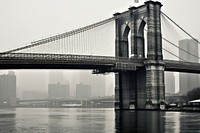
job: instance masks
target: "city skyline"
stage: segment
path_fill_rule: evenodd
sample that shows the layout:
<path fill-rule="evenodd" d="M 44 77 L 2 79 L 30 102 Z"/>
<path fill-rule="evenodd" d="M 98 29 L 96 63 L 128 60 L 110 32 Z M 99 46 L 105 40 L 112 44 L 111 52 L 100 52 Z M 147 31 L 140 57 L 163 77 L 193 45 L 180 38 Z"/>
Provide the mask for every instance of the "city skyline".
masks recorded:
<path fill-rule="evenodd" d="M 22 72 L 17 70 L 15 70 L 16 75 L 17 79 L 16 80 L 17 90 L 17 94 L 18 98 L 23 99 L 23 93 L 26 92 L 26 93 L 31 95 L 31 97 L 33 93 L 41 95 L 44 94 L 48 95 L 48 84 L 55 84 L 60 83 L 69 84 L 70 86 L 70 92 L 69 96 L 73 97 L 76 96 L 76 91 L 75 93 L 76 88 L 76 84 L 82 83 L 87 84 L 92 84 L 92 95 L 93 97 L 104 96 L 109 96 L 114 95 L 114 81 L 113 76 L 112 74 L 104 76 L 105 75 L 94 75 L 93 76 L 92 71 L 83 71 L 85 72 L 78 70 L 73 71 L 61 70 L 51 70 L 53 71 L 45 70 L 33 70 L 36 72 L 32 73 L 31 70 L 27 70 Z M 102 89 L 101 85 L 101 81 L 100 83 L 98 82 L 102 77 L 105 81 L 105 87 L 106 88 Z M 0 72 L 0 75 L 6 74 L 9 72 L 6 70 Z M 102 91 L 100 90 L 104 90 L 104 92 L 100 92 Z M 81 73 L 81 77 L 79 76 Z M 104 93 L 104 95 L 101 94 Z"/>

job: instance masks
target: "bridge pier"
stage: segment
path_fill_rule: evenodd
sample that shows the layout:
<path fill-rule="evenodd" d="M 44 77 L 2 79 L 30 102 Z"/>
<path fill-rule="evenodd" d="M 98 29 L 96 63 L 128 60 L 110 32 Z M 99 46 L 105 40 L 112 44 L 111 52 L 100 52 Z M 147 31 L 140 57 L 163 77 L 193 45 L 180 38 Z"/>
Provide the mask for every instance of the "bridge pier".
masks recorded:
<path fill-rule="evenodd" d="M 146 107 L 144 108 L 149 109 L 163 109 L 164 107 L 165 94 L 164 77 L 164 65 L 163 61 L 147 61 L 146 63 L 145 61 L 146 69 Z"/>
<path fill-rule="evenodd" d="M 164 63 L 161 61 L 146 61 L 145 64 L 145 68 L 138 69 L 137 71 L 133 72 L 119 72 L 119 73 L 115 75 L 115 97 L 116 101 L 115 105 L 115 109 L 123 110 L 124 109 L 162 109 L 166 106 L 164 106 L 165 95 L 164 74 Z"/>
<path fill-rule="evenodd" d="M 145 105 L 146 101 L 146 72 L 145 68 L 140 68 L 142 69 L 138 69 L 136 72 L 136 81 L 134 81 L 138 84 L 137 85 L 136 93 L 137 91 L 136 96 L 136 100 L 137 102 L 136 109 L 145 109 L 146 103 Z"/>
<path fill-rule="evenodd" d="M 129 72 L 121 72 L 115 75 L 115 98 L 116 100 L 115 109 L 145 109 L 146 107 L 146 72 L 145 68 L 141 68 L 136 71 L 132 72 L 128 71 Z"/>
<path fill-rule="evenodd" d="M 136 83 L 134 82 L 135 80 L 135 72 L 119 72 L 119 73 L 115 75 L 115 97 L 116 101 L 115 105 L 115 109 L 135 109 L 136 103 L 135 104 L 136 96 Z"/>

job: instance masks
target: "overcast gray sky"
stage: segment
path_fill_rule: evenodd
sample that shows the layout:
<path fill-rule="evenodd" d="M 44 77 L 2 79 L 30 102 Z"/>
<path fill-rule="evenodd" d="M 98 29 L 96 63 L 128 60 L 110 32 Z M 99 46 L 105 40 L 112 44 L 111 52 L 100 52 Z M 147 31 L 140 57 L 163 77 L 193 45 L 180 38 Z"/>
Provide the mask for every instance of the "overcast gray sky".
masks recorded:
<path fill-rule="evenodd" d="M 1 51 L 23 45 L 31 41 L 36 40 L 41 38 L 71 30 L 77 28 L 102 20 L 112 17 L 113 13 L 127 10 L 128 7 L 134 5 L 134 0 L 71 0 L 0 0 L 0 41 Z M 172 18 L 179 24 L 193 35 L 199 39 L 200 28 L 197 27 L 200 23 L 200 16 L 199 14 L 200 10 L 199 6 L 200 2 L 199 0 L 160 0 L 163 5 L 162 10 Z M 140 0 L 141 5 L 145 0 Z"/>
<path fill-rule="evenodd" d="M 0 51 L 8 50 L 10 48 L 15 48 L 19 46 L 22 46 L 34 40 L 40 39 L 48 36 L 58 34 L 63 32 L 72 30 L 93 23 L 112 17 L 113 13 L 118 12 L 126 11 L 129 7 L 134 5 L 134 0 L 0 0 Z M 158 0 L 163 4 L 162 11 L 168 15 L 181 26 L 195 37 L 199 39 L 200 34 L 200 30 L 199 26 L 200 22 L 200 10 L 199 6 L 200 4 L 200 0 Z M 146 0 L 140 0 L 140 3 L 135 5 L 140 5 Z M 175 34 L 168 30 L 168 34 Z M 180 39 L 186 38 L 185 36 L 181 36 Z M 172 38 L 174 41 L 178 40 Z M 167 29 L 163 30 L 167 32 Z M 177 49 L 175 52 L 177 53 Z M 162 34 L 165 35 L 165 33 Z"/>

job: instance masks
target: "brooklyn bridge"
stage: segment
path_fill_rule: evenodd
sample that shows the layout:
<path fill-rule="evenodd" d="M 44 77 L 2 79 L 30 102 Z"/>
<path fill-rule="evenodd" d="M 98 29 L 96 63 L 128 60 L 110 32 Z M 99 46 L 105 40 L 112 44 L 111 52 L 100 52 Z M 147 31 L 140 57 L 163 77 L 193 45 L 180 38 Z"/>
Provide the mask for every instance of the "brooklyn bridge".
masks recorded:
<path fill-rule="evenodd" d="M 199 43 L 197 40 L 181 27 L 166 14 L 161 11 L 162 4 L 160 2 L 148 1 L 144 5 L 137 7 L 131 7 L 126 11 L 119 13 L 115 13 L 112 17 L 102 21 L 77 29 L 41 39 L 30 43 L 30 44 L 6 51 L 0 53 L 0 69 L 84 69 L 93 70 L 93 74 L 115 73 L 115 109 L 160 109 L 165 108 L 165 94 L 164 71 L 195 73 L 200 73 L 200 64 L 196 62 L 189 62 L 180 58 L 172 52 L 164 48 L 162 44 L 163 40 L 170 45 L 175 46 L 198 59 L 200 58 L 187 51 L 180 48 L 169 40 L 162 36 L 161 23 L 161 16 L 164 17 L 173 23 L 190 37 Z M 163 58 L 163 50 L 180 60 L 171 60 Z M 110 49 L 114 46 L 114 50 Z M 145 39 L 145 33 L 147 36 Z"/>

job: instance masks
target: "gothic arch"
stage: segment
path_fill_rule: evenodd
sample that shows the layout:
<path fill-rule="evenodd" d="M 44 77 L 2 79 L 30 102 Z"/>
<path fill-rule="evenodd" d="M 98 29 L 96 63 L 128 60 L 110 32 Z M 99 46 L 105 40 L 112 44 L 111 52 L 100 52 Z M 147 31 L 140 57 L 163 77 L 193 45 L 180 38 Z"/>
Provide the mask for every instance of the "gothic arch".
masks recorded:
<path fill-rule="evenodd" d="M 122 33 L 122 40 L 127 41 L 128 41 L 128 36 L 131 28 L 129 28 L 131 27 L 127 24 L 123 26 L 125 27 Z"/>
<path fill-rule="evenodd" d="M 144 34 L 145 30 L 144 32 L 144 28 L 146 24 L 147 23 L 143 20 L 145 19 L 140 19 L 138 24 L 137 31 L 136 39 L 137 45 L 137 50 L 138 58 L 145 58 L 145 41 Z"/>
<path fill-rule="evenodd" d="M 137 31 L 137 35 L 140 37 L 144 37 L 144 28 L 146 24 L 146 20 L 144 19 L 140 19 L 138 25 Z"/>

